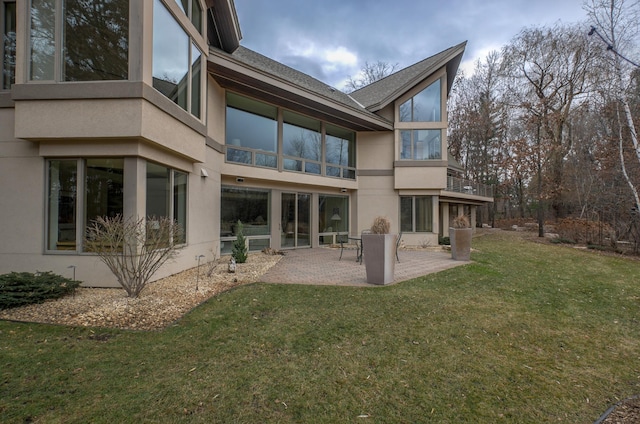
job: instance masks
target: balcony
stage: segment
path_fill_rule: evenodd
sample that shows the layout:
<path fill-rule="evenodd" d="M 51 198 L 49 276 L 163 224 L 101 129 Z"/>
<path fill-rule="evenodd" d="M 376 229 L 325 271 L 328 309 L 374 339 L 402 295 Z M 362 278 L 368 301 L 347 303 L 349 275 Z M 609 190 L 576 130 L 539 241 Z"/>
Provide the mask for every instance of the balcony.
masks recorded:
<path fill-rule="evenodd" d="M 463 179 L 451 176 L 447 176 L 447 191 L 466 194 L 484 197 L 493 198 L 493 186 L 477 183 L 470 180 Z"/>

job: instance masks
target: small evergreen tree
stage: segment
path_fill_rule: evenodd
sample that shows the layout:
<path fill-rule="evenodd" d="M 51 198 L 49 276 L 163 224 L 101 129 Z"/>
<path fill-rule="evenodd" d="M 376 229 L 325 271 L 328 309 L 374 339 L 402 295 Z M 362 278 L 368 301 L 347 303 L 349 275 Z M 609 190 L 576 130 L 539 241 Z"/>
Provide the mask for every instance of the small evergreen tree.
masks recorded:
<path fill-rule="evenodd" d="M 232 252 L 232 257 L 235 259 L 236 263 L 245 263 L 247 259 L 248 253 L 247 251 L 246 240 L 243 234 L 243 226 L 240 220 L 239 222 L 238 220 L 236 233 L 237 237 L 233 243 Z"/>

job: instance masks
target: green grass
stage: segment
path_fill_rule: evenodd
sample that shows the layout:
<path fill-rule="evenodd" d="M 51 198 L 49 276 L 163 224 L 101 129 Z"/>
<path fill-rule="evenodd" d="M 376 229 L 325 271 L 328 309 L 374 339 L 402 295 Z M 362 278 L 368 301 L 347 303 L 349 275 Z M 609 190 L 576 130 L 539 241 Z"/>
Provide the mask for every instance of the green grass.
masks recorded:
<path fill-rule="evenodd" d="M 145 422 L 180 423 L 346 422 L 405 423 L 425 422 L 444 423 L 591 423 L 616 401 L 640 393 L 640 325 L 640 262 L 609 257 L 568 247 L 536 244 L 506 233 L 475 238 L 471 264 L 385 288 L 353 288 L 255 284 L 227 292 L 198 307 L 175 326 L 160 332 L 136 332 L 0 322 L 0 422 L 86 423 Z"/>

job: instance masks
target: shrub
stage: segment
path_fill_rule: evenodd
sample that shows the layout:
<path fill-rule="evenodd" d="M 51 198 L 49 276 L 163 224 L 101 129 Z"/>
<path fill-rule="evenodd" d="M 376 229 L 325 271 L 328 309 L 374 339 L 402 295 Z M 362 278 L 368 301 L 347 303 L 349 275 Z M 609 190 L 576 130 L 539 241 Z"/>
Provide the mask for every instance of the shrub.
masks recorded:
<path fill-rule="evenodd" d="M 577 243 L 584 244 L 594 244 L 603 245 L 606 238 L 611 238 L 614 233 L 611 227 L 607 224 L 602 222 L 573 218 L 566 218 L 555 224 L 556 231 L 561 239 L 572 240 Z"/>
<path fill-rule="evenodd" d="M 372 226 L 371 227 L 371 232 L 374 234 L 389 234 L 391 225 L 390 220 L 386 217 L 379 216 L 375 218 Z"/>
<path fill-rule="evenodd" d="M 239 222 L 238 220 L 236 233 L 237 239 L 233 242 L 232 251 L 232 257 L 235 259 L 236 263 L 245 263 L 248 257 L 248 253 L 246 244 L 246 240 L 243 233 L 243 226 L 240 220 Z"/>
<path fill-rule="evenodd" d="M 27 272 L 12 272 L 12 273 L 0 275 L 0 310 L 31 304 L 44 302 L 46 300 L 59 298 L 74 292 L 76 288 L 80 285 L 79 281 L 68 279 L 50 272 L 29 273 Z"/>
<path fill-rule="evenodd" d="M 96 253 L 116 277 L 118 282 L 125 290 L 129 297 L 138 297 L 156 271 L 168 260 L 173 258 L 181 247 L 174 242 L 181 239 L 182 231 L 175 221 L 165 217 L 144 219 L 125 219 L 120 215 L 113 217 L 100 217 L 93 221 L 87 230 L 87 236 L 85 242 L 88 251 Z"/>
<path fill-rule="evenodd" d="M 448 237 L 439 236 L 439 244 L 442 245 L 450 245 L 450 238 Z"/>

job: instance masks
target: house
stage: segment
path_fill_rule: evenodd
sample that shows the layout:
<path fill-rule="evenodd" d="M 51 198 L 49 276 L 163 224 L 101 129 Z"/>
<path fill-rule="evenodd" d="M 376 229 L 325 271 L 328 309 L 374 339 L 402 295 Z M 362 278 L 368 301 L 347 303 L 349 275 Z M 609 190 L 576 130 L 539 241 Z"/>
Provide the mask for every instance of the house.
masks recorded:
<path fill-rule="evenodd" d="M 0 0 L 0 19 L 3 35 L 3 70 L 0 103 L 0 272 L 48 270 L 66 276 L 74 266 L 77 278 L 92 286 L 115 286 L 115 279 L 101 262 L 83 247 L 85 228 L 96 216 L 170 216 L 184 229 L 183 250 L 175 261 L 165 264 L 157 278 L 195 266 L 199 254 L 210 259 L 229 252 L 241 220 L 250 250 L 320 247 L 334 242 L 339 233 L 356 234 L 369 227 L 375 215 L 387 215 L 407 245 L 438 244 L 438 236 L 447 236 L 450 218 L 463 212 L 474 218 L 474 208 L 492 200 L 490 189 L 455 177 L 459 167 L 448 156 L 446 101 L 466 44 L 459 44 L 348 95 L 313 78 L 241 46 L 241 31 L 232 0 L 65 1 L 57 0 Z"/>

